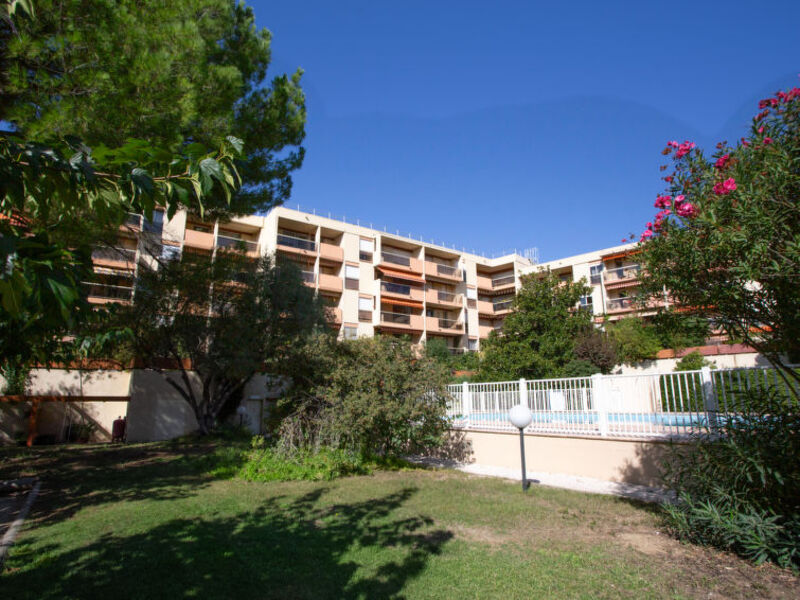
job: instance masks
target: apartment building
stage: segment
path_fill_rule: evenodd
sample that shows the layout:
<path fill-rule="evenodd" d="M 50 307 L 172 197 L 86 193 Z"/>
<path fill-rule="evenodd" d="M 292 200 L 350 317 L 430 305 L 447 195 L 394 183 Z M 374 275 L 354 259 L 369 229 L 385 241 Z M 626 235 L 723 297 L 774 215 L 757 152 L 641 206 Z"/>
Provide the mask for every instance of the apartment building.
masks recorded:
<path fill-rule="evenodd" d="M 540 264 L 516 254 L 490 258 L 281 206 L 267 215 L 238 218 L 228 222 L 204 222 L 182 211 L 169 221 L 158 211 L 150 222 L 135 214 L 121 227 L 117 247 L 97 249 L 93 255 L 98 282 L 88 284 L 91 303 L 129 302 L 133 299 L 135 274 L 138 265 L 153 263 L 156 256 L 171 258 L 190 252 L 212 257 L 218 250 L 237 246 L 255 258 L 266 253 L 297 264 L 307 284 L 328 302 L 330 325 L 344 338 L 380 335 L 408 336 L 415 344 L 441 337 L 453 353 L 478 350 L 492 330 L 499 330 L 511 307 L 522 276 L 548 268 L 566 280 L 587 279 L 593 291 L 581 300 L 582 307 L 592 311 L 599 323 L 605 317 L 613 321 L 634 311 L 638 269 L 632 243 Z"/>
<path fill-rule="evenodd" d="M 584 278 L 593 290 L 581 299 L 581 308 L 591 311 L 597 323 L 601 323 L 605 320 L 615 321 L 635 313 L 642 316 L 655 313 L 658 309 L 670 305 L 669 298 L 665 291 L 663 298 L 651 301 L 643 312 L 636 302 L 638 294 L 640 266 L 636 258 L 636 244 L 630 243 L 543 263 L 530 270 L 523 270 L 523 275 L 540 269 L 548 269 L 565 280 L 576 281 Z"/>

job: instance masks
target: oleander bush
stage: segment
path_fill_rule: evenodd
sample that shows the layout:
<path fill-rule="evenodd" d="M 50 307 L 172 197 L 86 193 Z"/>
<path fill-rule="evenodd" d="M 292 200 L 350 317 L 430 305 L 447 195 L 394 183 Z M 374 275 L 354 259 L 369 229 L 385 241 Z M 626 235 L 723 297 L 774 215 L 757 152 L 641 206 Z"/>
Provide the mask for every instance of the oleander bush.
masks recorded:
<path fill-rule="evenodd" d="M 673 445 L 664 464 L 664 483 L 678 493 L 678 502 L 665 507 L 666 522 L 671 532 L 679 539 L 732 551 L 759 564 L 769 560 L 792 570 L 800 569 L 800 439 L 800 418 L 796 402 L 778 388 L 750 389 L 740 399 L 741 412 L 722 420 L 720 430 L 703 433 L 692 445 Z"/>

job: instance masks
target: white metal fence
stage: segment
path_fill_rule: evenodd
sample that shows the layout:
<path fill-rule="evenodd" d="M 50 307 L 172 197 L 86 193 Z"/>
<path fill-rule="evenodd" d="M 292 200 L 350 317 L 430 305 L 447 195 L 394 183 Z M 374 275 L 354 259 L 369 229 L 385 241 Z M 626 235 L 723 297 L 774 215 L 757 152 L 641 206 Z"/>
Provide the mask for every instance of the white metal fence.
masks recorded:
<path fill-rule="evenodd" d="M 621 437 L 667 437 L 701 432 L 736 413 L 740 405 L 742 392 L 748 389 L 772 388 L 785 395 L 788 402 L 794 402 L 788 385 L 775 369 L 767 367 L 740 369 L 702 370 L 651 374 L 615 375 L 596 375 L 588 377 L 484 383 L 466 383 L 447 386 L 451 397 L 448 414 L 454 427 L 466 429 L 493 431 L 517 431 L 507 420 L 510 407 L 521 403 L 531 410 L 534 419 L 525 431 L 552 434 Z"/>

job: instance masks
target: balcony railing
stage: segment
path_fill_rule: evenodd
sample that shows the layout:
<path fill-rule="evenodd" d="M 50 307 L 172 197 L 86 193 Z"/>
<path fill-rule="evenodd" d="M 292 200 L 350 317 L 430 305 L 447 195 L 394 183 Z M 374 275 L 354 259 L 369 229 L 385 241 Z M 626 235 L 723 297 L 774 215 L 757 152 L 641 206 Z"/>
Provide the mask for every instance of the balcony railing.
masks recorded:
<path fill-rule="evenodd" d="M 141 228 L 142 220 L 142 215 L 134 213 L 128 213 L 124 223 L 125 226 L 135 228 Z"/>
<path fill-rule="evenodd" d="M 500 312 L 511 309 L 513 304 L 513 300 L 507 300 L 505 301 L 497 302 L 493 303 L 493 312 Z"/>
<path fill-rule="evenodd" d="M 242 249 L 249 253 L 258 253 L 259 247 L 259 243 L 238 238 L 231 237 L 220 234 L 218 234 L 216 244 L 217 248 L 236 249 Z"/>
<path fill-rule="evenodd" d="M 92 259 L 99 260 L 103 260 L 122 261 L 131 263 L 135 262 L 136 254 L 136 249 L 111 247 L 99 247 L 92 250 Z"/>
<path fill-rule="evenodd" d="M 640 264 L 625 266 L 605 271 L 604 277 L 607 283 L 636 278 L 639 274 L 641 270 Z"/>
<path fill-rule="evenodd" d="M 315 241 L 290 235 L 278 233 L 277 238 L 277 244 L 303 250 L 316 251 L 317 246 Z"/>
<path fill-rule="evenodd" d="M 454 293 L 443 291 L 437 290 L 437 297 L 438 301 L 448 303 L 456 303 L 460 301 L 461 296 Z"/>
<path fill-rule="evenodd" d="M 439 318 L 438 323 L 439 327 L 443 329 L 451 329 L 460 328 L 462 325 L 462 323 L 454 319 L 449 319 Z"/>
<path fill-rule="evenodd" d="M 312 271 L 307 271 L 303 270 L 302 272 L 301 270 L 301 276 L 304 282 L 314 284 L 316 281 L 316 277 L 314 272 Z"/>
<path fill-rule="evenodd" d="M 133 292 L 132 287 L 91 282 L 81 282 L 87 288 L 89 296 L 99 298 L 115 300 L 131 300 Z"/>
<path fill-rule="evenodd" d="M 386 311 L 381 311 L 381 322 L 396 324 L 409 325 L 411 324 L 411 314 L 390 312 Z"/>
<path fill-rule="evenodd" d="M 515 282 L 515 277 L 512 275 L 510 276 L 501 277 L 496 279 L 492 279 L 492 287 L 495 288 L 501 287 L 509 285 L 513 285 Z"/>
<path fill-rule="evenodd" d="M 623 298 L 616 298 L 608 300 L 606 304 L 607 311 L 618 311 L 622 310 L 631 309 L 635 307 L 636 301 L 636 297 L 625 297 Z"/>
<path fill-rule="evenodd" d="M 393 253 L 392 252 L 382 251 L 381 253 L 382 261 L 393 264 L 410 267 L 411 265 L 411 257 Z"/>
<path fill-rule="evenodd" d="M 411 287 L 407 285 L 400 284 L 388 282 L 382 282 L 381 287 L 382 291 L 400 295 L 409 296 L 411 295 Z"/>

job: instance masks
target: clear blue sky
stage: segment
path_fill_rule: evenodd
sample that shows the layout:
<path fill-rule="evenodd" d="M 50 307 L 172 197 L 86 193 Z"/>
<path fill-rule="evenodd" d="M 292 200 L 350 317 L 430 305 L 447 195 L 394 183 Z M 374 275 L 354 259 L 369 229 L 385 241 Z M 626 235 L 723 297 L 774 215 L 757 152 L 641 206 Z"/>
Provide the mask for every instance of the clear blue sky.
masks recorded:
<path fill-rule="evenodd" d="M 797 83 L 800 66 L 800 0 L 768 2 L 639 2 L 381 1 L 341 1 L 252 2 L 259 23 L 273 32 L 273 73 L 303 67 L 308 106 L 307 155 L 290 203 L 381 225 L 488 253 L 537 245 L 543 261 L 617 244 L 630 232 L 640 232 L 653 213 L 652 202 L 662 186 L 659 169 L 664 141 L 691 139 L 707 150 L 721 139 L 736 139 L 746 130 L 759 98 Z"/>

